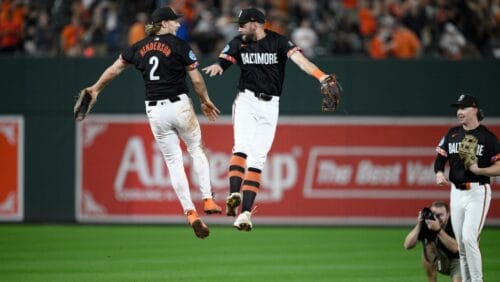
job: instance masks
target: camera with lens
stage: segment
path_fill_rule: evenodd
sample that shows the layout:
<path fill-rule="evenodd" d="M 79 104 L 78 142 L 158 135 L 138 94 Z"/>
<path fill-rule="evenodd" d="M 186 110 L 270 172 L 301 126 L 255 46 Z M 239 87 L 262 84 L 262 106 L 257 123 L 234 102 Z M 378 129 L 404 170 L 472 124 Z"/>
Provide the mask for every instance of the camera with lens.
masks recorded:
<path fill-rule="evenodd" d="M 426 207 L 425 207 L 421 210 L 421 215 L 422 221 L 427 220 L 436 220 L 435 215 L 435 214 L 430 208 Z"/>
<path fill-rule="evenodd" d="M 420 241 L 421 240 L 426 239 L 432 241 L 436 238 L 436 232 L 433 231 L 428 229 L 427 225 L 424 220 L 436 220 L 435 214 L 430 208 L 426 207 L 424 207 L 421 211 L 421 221 L 420 223 L 421 227 L 420 232 L 418 237 Z"/>

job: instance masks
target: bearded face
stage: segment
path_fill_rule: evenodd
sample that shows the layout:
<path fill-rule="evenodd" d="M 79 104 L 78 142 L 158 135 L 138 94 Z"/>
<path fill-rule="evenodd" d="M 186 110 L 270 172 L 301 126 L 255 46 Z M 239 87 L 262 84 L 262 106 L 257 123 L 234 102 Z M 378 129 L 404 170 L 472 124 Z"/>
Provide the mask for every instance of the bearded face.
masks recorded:
<path fill-rule="evenodd" d="M 259 23 L 255 22 L 246 22 L 248 23 L 240 24 L 238 30 L 242 36 L 243 41 L 246 42 L 256 41 L 256 30 L 258 29 L 259 25 Z"/>

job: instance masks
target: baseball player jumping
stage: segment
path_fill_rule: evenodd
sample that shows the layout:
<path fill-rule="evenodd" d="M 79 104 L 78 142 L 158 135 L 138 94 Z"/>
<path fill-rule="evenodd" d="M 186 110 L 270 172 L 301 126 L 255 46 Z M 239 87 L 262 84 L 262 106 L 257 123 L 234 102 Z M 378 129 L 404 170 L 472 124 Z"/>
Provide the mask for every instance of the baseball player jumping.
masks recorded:
<path fill-rule="evenodd" d="M 146 97 L 145 106 L 151 129 L 167 164 L 172 184 L 190 224 L 194 231 L 196 236 L 203 239 L 209 235 L 209 229 L 200 218 L 191 199 L 188 181 L 184 170 L 182 153 L 178 138 L 183 139 L 189 153 L 193 159 L 193 169 L 197 176 L 204 203 L 204 211 L 209 214 L 216 213 L 221 213 L 222 209 L 215 203 L 212 197 L 208 160 L 202 148 L 201 131 L 191 100 L 188 96 L 188 88 L 185 81 L 187 74 L 191 78 L 194 90 L 200 99 L 202 112 L 212 121 L 218 118 L 219 111 L 209 98 L 203 77 L 197 68 L 199 62 L 187 43 L 175 36 L 176 32 L 180 25 L 177 20 L 183 15 L 176 14 L 169 6 L 154 11 L 152 15 L 152 23 L 146 26 L 147 37 L 127 48 L 111 66 L 107 68 L 95 84 L 86 89 L 94 99 L 107 84 L 130 65 L 134 65 L 142 74 L 146 89 Z"/>
<path fill-rule="evenodd" d="M 251 217 L 253 204 L 261 184 L 261 175 L 267 155 L 272 145 L 278 120 L 279 104 L 285 72 L 285 64 L 289 58 L 308 74 L 314 76 L 320 83 L 330 77 L 303 56 L 300 49 L 285 37 L 277 33 L 263 28 L 265 17 L 261 11 L 255 8 L 248 8 L 241 11 L 238 18 L 239 30 L 240 35 L 231 40 L 224 48 L 219 56 L 219 62 L 204 68 L 203 71 L 211 77 L 221 74 L 233 64 L 237 64 L 241 70 L 237 96 L 233 103 L 234 139 L 233 155 L 230 160 L 229 169 L 229 177 L 230 193 L 226 201 L 226 215 L 231 216 L 237 216 L 238 208 L 242 202 L 241 212 L 235 220 L 234 225 L 238 230 L 248 231 L 252 229 Z"/>
<path fill-rule="evenodd" d="M 461 95 L 456 103 L 451 105 L 457 108 L 457 116 L 460 126 L 451 128 L 441 141 L 436 149 L 438 153 L 435 163 L 436 181 L 438 185 L 446 185 L 451 183 L 451 193 L 450 197 L 452 225 L 458 244 L 461 268 L 461 274 L 463 281 L 483 281 L 482 260 L 479 245 L 479 239 L 489 207 L 491 198 L 490 176 L 500 176 L 500 144 L 496 136 L 479 122 L 483 119 L 483 114 L 479 107 L 478 101 L 474 96 L 466 95 Z M 445 161 L 449 161 L 450 166 L 449 181 L 444 174 Z M 469 156 L 463 153 L 468 147 L 473 147 Z M 470 166 L 470 159 L 475 160 Z"/>

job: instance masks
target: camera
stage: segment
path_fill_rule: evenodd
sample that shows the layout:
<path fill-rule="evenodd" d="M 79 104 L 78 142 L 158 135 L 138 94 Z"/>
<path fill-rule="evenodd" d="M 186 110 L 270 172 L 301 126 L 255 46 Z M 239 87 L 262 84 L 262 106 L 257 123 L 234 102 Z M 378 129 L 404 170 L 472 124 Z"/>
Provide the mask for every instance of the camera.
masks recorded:
<path fill-rule="evenodd" d="M 427 220 L 436 220 L 435 215 L 435 214 L 430 208 L 426 207 L 425 207 L 421 210 L 421 215 L 422 221 Z"/>
<path fill-rule="evenodd" d="M 436 238 L 436 233 L 433 231 L 429 230 L 426 223 L 425 224 L 425 220 L 436 220 L 435 215 L 429 207 L 424 207 L 421 211 L 421 223 L 420 221 L 421 228 L 420 232 L 418 236 L 419 240 L 425 240 L 434 241 Z"/>

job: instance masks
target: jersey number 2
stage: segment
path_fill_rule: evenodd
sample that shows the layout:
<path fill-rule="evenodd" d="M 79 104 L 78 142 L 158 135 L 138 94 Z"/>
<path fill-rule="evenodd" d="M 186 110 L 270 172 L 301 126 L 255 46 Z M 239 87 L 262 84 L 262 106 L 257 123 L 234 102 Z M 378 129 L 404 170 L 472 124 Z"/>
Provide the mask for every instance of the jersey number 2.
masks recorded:
<path fill-rule="evenodd" d="M 149 63 L 151 65 L 153 65 L 150 71 L 149 76 L 149 77 L 151 81 L 158 80 L 161 78 L 159 76 L 155 74 L 155 72 L 157 69 L 159 64 L 159 60 L 158 57 L 154 56 L 152 56 L 151 58 L 150 56 Z"/>

